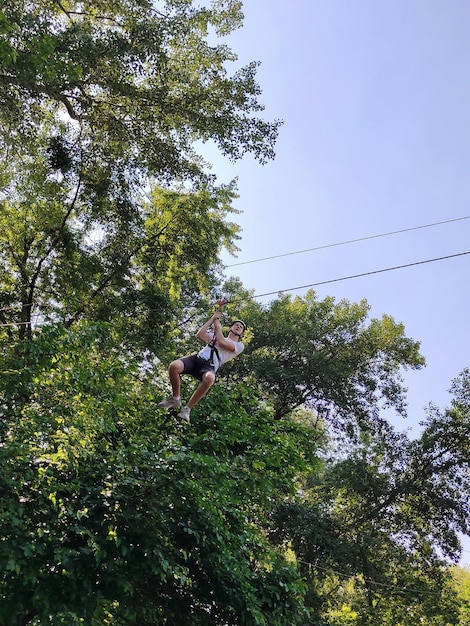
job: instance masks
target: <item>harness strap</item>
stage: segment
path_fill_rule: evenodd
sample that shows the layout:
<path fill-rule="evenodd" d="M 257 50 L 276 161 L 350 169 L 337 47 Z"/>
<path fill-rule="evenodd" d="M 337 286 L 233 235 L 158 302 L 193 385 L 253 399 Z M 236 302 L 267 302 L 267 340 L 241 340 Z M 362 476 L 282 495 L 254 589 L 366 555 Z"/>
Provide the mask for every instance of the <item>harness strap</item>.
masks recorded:
<path fill-rule="evenodd" d="M 214 354 L 216 355 L 220 366 L 220 356 L 217 348 L 215 344 L 215 338 L 209 345 L 211 350 L 210 355 L 210 363 L 214 365 Z"/>
<path fill-rule="evenodd" d="M 217 356 L 218 362 L 220 366 L 220 356 L 218 350 L 216 346 L 216 341 L 215 336 L 212 340 L 208 345 L 210 346 L 210 356 L 209 361 L 211 365 L 215 366 L 214 359 L 214 354 Z M 217 301 L 217 306 L 219 313 L 222 313 L 223 308 L 227 301 L 223 298 Z"/>

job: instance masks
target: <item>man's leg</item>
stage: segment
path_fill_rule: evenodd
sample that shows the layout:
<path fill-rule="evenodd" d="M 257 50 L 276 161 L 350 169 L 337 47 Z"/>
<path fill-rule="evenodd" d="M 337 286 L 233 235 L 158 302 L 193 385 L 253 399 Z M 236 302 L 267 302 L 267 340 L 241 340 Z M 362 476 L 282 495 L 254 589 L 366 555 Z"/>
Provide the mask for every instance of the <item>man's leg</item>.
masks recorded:
<path fill-rule="evenodd" d="M 206 371 L 202 376 L 202 381 L 196 389 L 191 397 L 188 402 L 186 406 L 191 409 L 206 395 L 210 388 L 215 382 L 215 374 L 211 371 Z"/>
<path fill-rule="evenodd" d="M 180 397 L 180 389 L 181 385 L 180 374 L 182 374 L 184 370 L 184 364 L 182 360 L 179 359 L 172 362 L 169 367 L 169 376 L 170 382 L 172 389 L 173 397 L 178 398 Z"/>
<path fill-rule="evenodd" d="M 172 396 L 170 396 L 156 405 L 163 408 L 175 408 L 181 406 L 180 397 L 180 375 L 184 370 L 184 365 L 183 361 L 179 359 L 172 362 L 169 367 L 169 376 L 170 382 L 172 389 Z"/>

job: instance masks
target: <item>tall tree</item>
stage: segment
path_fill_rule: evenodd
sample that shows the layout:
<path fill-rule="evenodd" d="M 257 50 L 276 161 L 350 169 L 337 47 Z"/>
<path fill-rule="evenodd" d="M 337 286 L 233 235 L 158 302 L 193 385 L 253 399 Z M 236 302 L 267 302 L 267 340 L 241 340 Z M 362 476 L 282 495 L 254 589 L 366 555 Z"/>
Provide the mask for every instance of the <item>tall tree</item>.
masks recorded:
<path fill-rule="evenodd" d="M 419 351 L 419 343 L 406 336 L 404 326 L 386 315 L 379 319 L 368 320 L 369 307 L 366 301 L 351 303 L 345 300 L 336 303 L 331 296 L 319 301 L 311 290 L 304 298 L 282 295 L 268 306 L 255 308 L 248 304 L 247 313 L 256 330 L 248 350 L 249 356 L 235 365 L 236 370 L 247 374 L 253 371 L 262 393 L 272 400 L 277 416 L 282 417 L 297 407 L 305 405 L 343 428 L 371 427 L 381 423 L 381 408 L 392 407 L 401 414 L 406 413 L 406 391 L 401 382 L 402 369 L 423 367 L 424 360 Z"/>
<path fill-rule="evenodd" d="M 258 102 L 260 90 L 255 80 L 256 62 L 237 70 L 230 77 L 227 67 L 237 56 L 225 45 L 216 40 L 242 25 L 241 3 L 234 0 L 213 1 L 209 7 L 196 7 L 192 1 L 167 0 L 155 3 L 148 0 L 84 2 L 41 0 L 30 2 L 13 0 L 2 6 L 0 17 L 0 109 L 4 141 L 35 136 L 47 110 L 67 124 L 62 131 L 75 146 L 72 157 L 65 142 L 60 163 L 88 170 L 89 186 L 111 180 L 124 188 L 147 172 L 165 179 L 201 177 L 204 168 L 194 152 L 195 141 L 215 140 L 224 154 L 236 159 L 248 150 L 261 160 L 271 157 L 278 124 L 265 122 L 255 115 L 264 108 Z"/>
<path fill-rule="evenodd" d="M 469 390 L 469 373 L 466 369 L 452 385 L 454 397 L 450 408 L 443 412 L 431 407 L 421 435 L 415 441 L 393 431 L 363 434 L 359 443 L 331 456 L 321 472 L 317 472 L 305 483 L 302 500 L 283 504 L 275 511 L 272 536 L 275 541 L 290 545 L 300 562 L 310 590 L 306 600 L 318 618 L 332 624 L 342 623 L 341 605 L 349 606 L 349 624 L 408 624 L 458 624 L 463 600 L 457 599 L 448 562 L 459 558 L 460 550 L 459 535 L 468 533 L 470 491 L 468 443 L 470 429 Z"/>
<path fill-rule="evenodd" d="M 261 120 L 260 90 L 255 80 L 256 62 L 229 74 L 229 64 L 235 65 L 236 55 L 218 39 L 242 24 L 241 3 L 229 0 L 213 2 L 209 7 L 195 7 L 191 1 L 141 2 L 61 2 L 46 0 L 27 2 L 13 0 L 0 8 L 0 147 L 6 156 L 0 167 L 0 188 L 4 276 L 1 303 L 14 313 L 4 323 L 19 322 L 21 338 L 31 333 L 32 313 L 59 316 L 71 323 L 86 311 L 93 317 L 115 314 L 112 304 L 127 305 L 129 317 L 163 327 L 183 296 L 192 299 L 191 286 L 210 287 L 211 265 L 217 262 L 221 246 L 235 244 L 237 227 L 224 221 L 235 193 L 234 185 L 217 186 L 207 164 L 196 153 L 196 144 L 211 140 L 233 160 L 249 151 L 262 162 L 271 157 L 279 123 Z"/>
<path fill-rule="evenodd" d="M 310 430 L 289 422 L 275 422 L 248 387 L 218 387 L 208 399 L 204 413 L 195 416 L 190 428 L 182 429 L 153 405 L 163 382 L 141 370 L 139 362 L 125 359 L 116 347 L 111 325 L 81 323 L 70 329 L 45 327 L 21 354 L 16 349 L 2 355 L 0 455 L 2 499 L 0 513 L 0 625 L 7 626 L 48 623 L 217 625 L 242 623 L 255 626 L 301 624 L 304 612 L 302 602 L 304 587 L 294 563 L 268 542 L 264 529 L 273 501 L 285 499 L 295 493 L 297 477 L 317 464 L 316 444 Z M 29 398 L 26 403 L 18 397 L 21 388 Z"/>

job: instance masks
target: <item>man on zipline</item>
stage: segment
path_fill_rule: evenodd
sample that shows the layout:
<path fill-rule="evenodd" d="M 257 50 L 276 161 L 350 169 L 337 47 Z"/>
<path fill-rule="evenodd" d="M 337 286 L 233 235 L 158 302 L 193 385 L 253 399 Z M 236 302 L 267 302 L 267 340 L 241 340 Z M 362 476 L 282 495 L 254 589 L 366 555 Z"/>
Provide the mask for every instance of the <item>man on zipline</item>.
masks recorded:
<path fill-rule="evenodd" d="M 239 355 L 244 350 L 244 345 L 240 340 L 246 327 L 245 323 L 239 319 L 232 322 L 226 338 L 222 332 L 220 317 L 225 300 L 219 300 L 218 309 L 204 325 L 197 331 L 197 337 L 206 343 L 206 346 L 197 353 L 174 361 L 169 365 L 169 376 L 173 394 L 157 405 L 163 408 L 172 408 L 181 406 L 180 389 L 181 375 L 188 374 L 198 379 L 200 383 L 187 403 L 179 412 L 178 416 L 189 422 L 191 409 L 205 396 L 215 381 L 215 373 L 221 365 Z"/>

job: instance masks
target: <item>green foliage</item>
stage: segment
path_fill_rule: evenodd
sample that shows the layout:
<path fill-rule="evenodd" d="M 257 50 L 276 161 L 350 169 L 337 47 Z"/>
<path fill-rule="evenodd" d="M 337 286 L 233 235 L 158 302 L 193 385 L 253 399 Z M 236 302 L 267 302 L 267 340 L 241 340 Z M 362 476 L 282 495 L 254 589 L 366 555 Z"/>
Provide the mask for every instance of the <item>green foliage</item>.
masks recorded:
<path fill-rule="evenodd" d="M 453 383 L 450 409 L 429 408 L 421 437 L 414 441 L 394 432 L 382 414 L 387 407 L 405 415 L 406 403 L 401 370 L 425 365 L 418 346 L 390 316 L 369 320 L 367 303 L 281 296 L 266 307 L 258 304 L 236 279 L 222 285 L 220 250 L 235 251 L 239 228 L 229 220 L 236 185 L 217 185 L 195 148 L 209 139 L 233 160 L 250 151 L 261 163 L 272 156 L 279 123 L 262 121 L 255 62 L 236 70 L 236 55 L 218 39 L 242 25 L 241 3 L 235 0 L 215 0 L 206 8 L 189 0 L 72 2 L 10 0 L 0 8 L 0 256 L 0 362 L 0 625 L 51 624 L 225 626 L 322 626 L 465 625 L 469 608 L 464 579 L 451 578 L 447 560 L 459 558 L 459 533 L 469 533 L 470 372 L 466 369 Z M 223 368 L 218 384 L 192 412 L 190 426 L 155 406 L 167 392 L 166 362 L 194 348 L 193 333 L 221 294 L 228 296 L 227 319 L 240 316 L 248 322 L 245 355 Z"/>
<path fill-rule="evenodd" d="M 174 317 L 183 311 L 185 303 L 194 299 L 194 293 L 208 291 L 216 279 L 216 266 L 222 246 L 234 250 L 238 227 L 226 219 L 235 195 L 233 185 L 202 188 L 198 191 L 177 193 L 154 188 L 147 201 L 140 204 L 117 196 L 111 201 L 108 190 L 92 197 L 77 183 L 50 177 L 46 143 L 43 151 L 34 156 L 30 168 L 5 167 L 5 177 L 10 181 L 0 202 L 0 257 L 2 269 L 0 288 L 0 301 L 4 308 L 1 313 L 6 333 L 12 334 L 16 322 L 19 337 L 31 336 L 35 313 L 40 312 L 42 320 L 60 318 L 69 325 L 84 315 L 90 319 L 113 320 L 129 347 L 140 349 L 162 349 L 169 336 Z"/>
<path fill-rule="evenodd" d="M 372 427 L 379 421 L 380 408 L 392 406 L 401 414 L 405 411 L 405 390 L 401 384 L 400 373 L 402 368 L 419 368 L 425 363 L 419 352 L 419 344 L 405 336 L 403 326 L 386 315 L 380 320 L 367 320 L 368 306 L 365 301 L 358 304 L 342 301 L 336 304 L 331 297 L 319 302 L 312 291 L 303 298 L 280 297 L 268 307 L 249 312 L 248 321 L 257 330 L 249 347 L 250 357 L 240 362 L 237 366 L 253 372 L 265 395 L 272 399 L 277 416 L 281 417 L 300 405 L 307 405 L 343 428 Z"/>
<path fill-rule="evenodd" d="M 459 626 L 468 626 L 470 623 L 470 573 L 467 568 L 465 569 L 455 567 L 452 571 L 452 576 L 457 594 L 460 601 L 459 618 Z"/>
<path fill-rule="evenodd" d="M 195 415 L 192 429 L 182 430 L 155 407 L 159 381 L 152 380 L 130 362 L 124 360 L 116 348 L 111 328 L 102 325 L 77 327 L 75 332 L 47 329 L 21 353 L 14 349 L 2 365 L 10 374 L 2 378 L 2 443 L 0 450 L 2 500 L 0 522 L 3 540 L 0 549 L 0 623 L 15 624 L 34 614 L 41 624 L 49 615 L 82 617 L 86 623 L 101 623 L 103 615 L 113 623 L 224 624 L 228 623 L 269 624 L 301 623 L 303 587 L 293 564 L 269 544 L 262 528 L 274 501 L 295 494 L 296 478 L 316 466 L 316 448 L 307 429 L 293 423 L 276 423 L 258 404 L 250 388 L 218 389 Z"/>
<path fill-rule="evenodd" d="M 256 116 L 263 108 L 258 102 L 260 90 L 255 80 L 256 63 L 252 63 L 228 76 L 227 66 L 236 60 L 236 55 L 210 35 L 224 36 L 242 24 L 241 3 L 230 0 L 213 2 L 211 8 L 195 7 L 192 2 L 165 1 L 157 7 L 150 2 L 52 2 L 45 0 L 25 3 L 15 0 L 3 6 L 0 24 L 0 116 L 5 133 L 4 140 L 10 142 L 9 133 L 32 140 L 34 124 L 42 123 L 45 109 L 67 121 L 67 132 L 83 149 L 80 169 L 109 169 L 110 174 L 135 178 L 145 170 L 152 175 L 170 179 L 203 176 L 204 168 L 192 149 L 195 141 L 214 140 L 223 152 L 236 160 L 248 151 L 261 161 L 271 158 L 279 124 L 266 122 Z"/>
<path fill-rule="evenodd" d="M 447 435 L 448 447 L 442 442 L 431 449 L 428 428 L 417 441 L 409 441 L 406 436 L 390 432 L 380 437 L 370 433 L 339 459 L 333 459 L 325 464 L 324 471 L 311 476 L 304 486 L 305 499 L 299 503 L 282 503 L 275 511 L 275 529 L 271 536 L 277 545 L 290 545 L 301 564 L 309 585 L 307 600 L 317 618 L 327 619 L 326 623 L 341 623 L 345 610 L 350 624 L 379 624 L 457 624 L 465 602 L 457 597 L 449 575 L 449 568 L 440 555 L 445 554 L 453 558 L 458 558 L 460 533 L 468 533 L 468 455 L 463 454 L 468 441 L 459 441 L 448 427 Z M 435 416 L 431 422 L 437 427 Z"/>
<path fill-rule="evenodd" d="M 242 25 L 241 3 L 231 0 L 213 2 L 210 8 L 194 6 L 192 2 L 116 2 L 84 3 L 16 0 L 3 7 L 0 17 L 0 146 L 6 157 L 0 168 L 0 194 L 1 260 L 0 301 L 3 324 L 19 324 L 19 338 L 32 338 L 34 315 L 71 324 L 81 317 L 116 321 L 130 349 L 164 349 L 170 334 L 169 322 L 195 301 L 195 292 L 207 291 L 213 286 L 221 247 L 233 250 L 239 227 L 225 220 L 235 193 L 234 184 L 217 186 L 206 165 L 195 152 L 196 143 L 214 140 L 225 154 L 237 159 L 248 150 L 261 161 L 271 157 L 279 123 L 262 121 L 254 63 L 229 75 L 228 67 L 237 57 L 217 39 Z"/>

